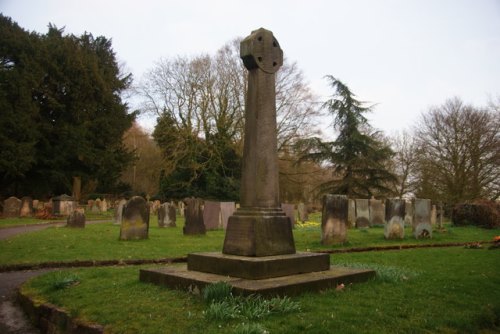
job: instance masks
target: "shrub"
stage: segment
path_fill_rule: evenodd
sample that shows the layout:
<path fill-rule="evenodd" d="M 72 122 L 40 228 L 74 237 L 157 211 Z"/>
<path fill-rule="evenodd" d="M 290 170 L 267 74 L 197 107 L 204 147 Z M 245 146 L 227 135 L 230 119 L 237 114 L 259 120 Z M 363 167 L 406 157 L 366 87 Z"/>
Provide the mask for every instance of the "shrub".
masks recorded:
<path fill-rule="evenodd" d="M 487 228 L 491 228 L 500 227 L 500 203 L 493 201 L 483 200 L 479 200 L 474 202 L 458 204 L 453 208 L 452 217 L 452 223 L 457 226 L 472 225 Z"/>

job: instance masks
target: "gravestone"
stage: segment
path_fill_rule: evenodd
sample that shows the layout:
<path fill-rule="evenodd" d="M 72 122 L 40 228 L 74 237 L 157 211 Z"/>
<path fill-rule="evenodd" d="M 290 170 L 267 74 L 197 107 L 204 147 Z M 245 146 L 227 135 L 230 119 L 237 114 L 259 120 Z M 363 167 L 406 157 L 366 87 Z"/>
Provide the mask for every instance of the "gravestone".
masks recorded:
<path fill-rule="evenodd" d="M 220 209 L 220 202 L 212 201 L 208 201 L 204 201 L 203 218 L 203 222 L 205 226 L 206 230 L 213 230 L 217 229 L 222 228 L 222 221 Z"/>
<path fill-rule="evenodd" d="M 185 225 L 183 228 L 183 235 L 195 235 L 206 234 L 206 230 L 205 226 L 203 222 L 203 201 L 200 199 L 191 198 L 187 198 L 184 202 L 186 203 L 184 212 L 185 216 Z"/>
<path fill-rule="evenodd" d="M 348 198 L 344 195 L 326 195 L 323 197 L 322 220 L 321 227 L 322 231 L 321 242 L 324 245 L 329 245 L 347 242 L 348 209 Z"/>
<path fill-rule="evenodd" d="M 295 225 L 295 204 L 283 203 L 281 205 L 281 208 L 284 212 L 286 216 L 290 219 L 290 223 L 292 227 Z"/>
<path fill-rule="evenodd" d="M 404 229 L 405 205 L 405 201 L 401 199 L 387 199 L 385 208 L 386 210 L 386 220 L 384 228 L 384 235 L 386 239 L 404 239 Z"/>
<path fill-rule="evenodd" d="M 115 210 L 114 220 L 114 224 L 116 225 L 120 225 L 122 222 L 123 207 L 124 207 L 127 202 L 127 200 L 123 199 L 121 199 L 118 203 Z"/>
<path fill-rule="evenodd" d="M 414 213 L 413 205 L 413 201 L 405 201 L 405 226 L 413 226 L 413 211 Z"/>
<path fill-rule="evenodd" d="M 19 217 L 22 204 L 21 200 L 15 197 L 9 197 L 8 199 L 4 200 L 3 211 L 3 217 L 6 218 L 11 218 L 15 217 L 15 218 Z"/>
<path fill-rule="evenodd" d="M 348 199 L 348 227 L 350 228 L 354 228 L 356 225 L 356 207 L 355 200 L 353 199 Z"/>
<path fill-rule="evenodd" d="M 101 202 L 100 198 L 97 198 L 94 202 L 92 208 L 92 212 L 95 213 L 99 213 L 101 210 Z"/>
<path fill-rule="evenodd" d="M 437 213 L 436 205 L 432 205 L 431 210 L 431 215 L 430 219 L 431 223 L 431 226 L 435 226 L 436 225 Z"/>
<path fill-rule="evenodd" d="M 149 209 L 147 203 L 143 197 L 135 196 L 126 202 L 123 208 L 122 217 L 119 240 L 133 240 L 146 239 L 148 238 L 149 222 Z"/>
<path fill-rule="evenodd" d="M 185 215 L 185 203 L 183 201 L 179 201 L 178 203 L 178 207 L 179 215 L 182 217 L 186 216 Z"/>
<path fill-rule="evenodd" d="M 85 227 L 85 223 L 86 221 L 85 216 L 81 211 L 77 210 L 76 210 L 71 213 L 70 214 L 67 219 L 67 227 L 76 228 L 83 228 Z"/>
<path fill-rule="evenodd" d="M 161 205 L 162 205 L 160 201 L 159 200 L 155 200 L 154 202 L 153 200 L 152 209 L 152 214 L 158 214 L 158 210 L 159 210 Z"/>
<path fill-rule="evenodd" d="M 413 223 L 412 228 L 415 238 L 432 238 L 431 212 L 431 203 L 430 199 L 414 199 L 413 207 L 414 211 L 413 216 Z"/>
<path fill-rule="evenodd" d="M 161 227 L 176 227 L 176 214 L 175 207 L 172 203 L 166 202 L 162 204 L 161 204 L 157 211 L 158 221 L 158 226 Z"/>
<path fill-rule="evenodd" d="M 102 212 L 107 212 L 108 208 L 108 204 L 105 198 L 101 201 L 100 210 Z"/>
<path fill-rule="evenodd" d="M 33 201 L 31 197 L 24 197 L 22 198 L 21 199 L 21 207 L 19 216 L 22 217 L 31 217 L 33 214 Z"/>
<path fill-rule="evenodd" d="M 66 216 L 72 213 L 77 207 L 77 203 L 74 199 L 74 198 L 65 194 L 52 198 L 52 206 L 53 214 L 56 215 L 61 215 Z"/>
<path fill-rule="evenodd" d="M 229 217 L 233 215 L 236 209 L 235 203 L 233 202 L 220 202 L 221 217 L 222 221 L 222 225 L 223 229 L 226 229 L 228 223 Z"/>
<path fill-rule="evenodd" d="M 357 199 L 355 200 L 356 206 L 356 227 L 359 228 L 366 228 L 370 227 L 369 199 Z"/>
<path fill-rule="evenodd" d="M 369 201 L 370 221 L 370 226 L 383 226 L 385 222 L 385 211 L 384 204 L 382 200 L 370 199 Z"/>
<path fill-rule="evenodd" d="M 87 211 L 90 212 L 91 212 L 94 205 L 94 200 L 90 199 L 87 202 Z"/>
<path fill-rule="evenodd" d="M 303 223 L 307 221 L 308 221 L 308 213 L 307 208 L 305 204 L 301 202 L 301 203 L 298 204 L 297 209 L 298 213 L 298 217 L 299 221 Z"/>

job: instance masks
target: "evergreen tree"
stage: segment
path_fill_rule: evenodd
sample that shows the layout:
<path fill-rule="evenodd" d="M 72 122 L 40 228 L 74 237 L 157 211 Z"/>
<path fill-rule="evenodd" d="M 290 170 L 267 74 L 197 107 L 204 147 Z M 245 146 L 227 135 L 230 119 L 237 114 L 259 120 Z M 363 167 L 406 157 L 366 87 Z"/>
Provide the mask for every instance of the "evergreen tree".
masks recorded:
<path fill-rule="evenodd" d="M 320 192 L 325 193 L 344 194 L 354 198 L 369 198 L 373 196 L 384 196 L 389 195 L 391 191 L 389 185 L 396 180 L 395 176 L 387 170 L 385 163 L 394 154 L 389 146 L 377 139 L 378 132 L 372 132 L 369 124 L 365 116 L 372 108 L 359 101 L 346 85 L 332 76 L 326 76 L 334 90 L 332 98 L 325 102 L 324 106 L 333 117 L 333 126 L 339 133 L 335 141 L 329 142 L 324 142 L 317 138 L 308 139 L 299 143 L 304 153 L 299 161 L 309 160 L 322 163 L 327 162 L 331 166 L 333 173 L 331 180 L 320 185 Z"/>

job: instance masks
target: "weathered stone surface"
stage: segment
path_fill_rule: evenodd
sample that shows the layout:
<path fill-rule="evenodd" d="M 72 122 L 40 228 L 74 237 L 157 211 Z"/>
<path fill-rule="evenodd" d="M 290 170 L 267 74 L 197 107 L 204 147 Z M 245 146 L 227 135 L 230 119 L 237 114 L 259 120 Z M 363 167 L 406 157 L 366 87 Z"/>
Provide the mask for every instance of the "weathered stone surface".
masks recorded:
<path fill-rule="evenodd" d="M 322 219 L 321 230 L 322 228 L 321 243 L 324 245 L 329 245 L 347 242 L 347 230 L 348 208 L 348 198 L 344 195 L 325 195 L 323 198 Z"/>
<path fill-rule="evenodd" d="M 222 222 L 220 206 L 220 202 L 213 201 L 209 201 L 205 200 L 204 203 L 203 216 L 203 220 L 206 230 L 213 230 L 222 228 Z"/>
<path fill-rule="evenodd" d="M 283 210 L 285 214 L 290 220 L 290 221 L 292 228 L 295 224 L 295 204 L 283 203 L 281 205 L 281 209 Z"/>
<path fill-rule="evenodd" d="M 185 215 L 185 205 L 183 201 L 179 201 L 177 206 L 178 206 L 179 215 L 182 217 L 186 216 Z"/>
<path fill-rule="evenodd" d="M 183 228 L 183 234 L 188 235 L 193 235 L 206 234 L 206 230 L 205 226 L 203 222 L 203 210 L 202 208 L 203 202 L 201 199 L 189 198 L 184 200 L 186 205 L 184 210 L 185 216 L 185 225 Z"/>
<path fill-rule="evenodd" d="M 120 231 L 120 240 L 129 240 L 146 239 L 148 238 L 149 224 L 149 208 L 144 198 L 138 196 L 134 196 L 124 205 L 122 215 L 122 221 Z"/>
<path fill-rule="evenodd" d="M 384 204 L 382 200 L 370 199 L 369 201 L 370 221 L 370 226 L 383 226 L 385 222 L 385 209 Z"/>
<path fill-rule="evenodd" d="M 308 213 L 307 206 L 303 203 L 302 202 L 297 205 L 298 217 L 299 221 L 303 223 L 307 221 L 308 221 Z"/>
<path fill-rule="evenodd" d="M 161 204 L 157 211 L 158 222 L 158 226 L 161 227 L 176 227 L 176 214 L 174 205 L 171 203 L 168 202 Z"/>
<path fill-rule="evenodd" d="M 67 221 L 67 225 L 68 227 L 77 228 L 84 228 L 85 226 L 86 220 L 85 216 L 81 211 L 75 210 L 68 216 Z"/>
<path fill-rule="evenodd" d="M 227 228 L 228 221 L 230 216 L 234 214 L 236 207 L 234 202 L 220 202 L 221 217 L 223 230 L 224 229 L 228 229 Z"/>
<path fill-rule="evenodd" d="M 108 208 L 108 204 L 106 200 L 107 199 L 103 199 L 101 202 L 100 207 L 100 211 L 103 212 L 107 212 Z"/>
<path fill-rule="evenodd" d="M 4 200 L 3 211 L 3 217 L 8 218 L 17 217 L 15 218 L 19 217 L 21 208 L 22 202 L 21 200 L 15 197 L 9 197 L 8 199 Z"/>
<path fill-rule="evenodd" d="M 31 197 L 23 197 L 21 200 L 21 207 L 19 216 L 22 217 L 31 217 L 33 214 L 33 201 Z"/>
<path fill-rule="evenodd" d="M 118 203 L 115 209 L 114 222 L 115 225 L 119 225 L 123 222 L 122 221 L 123 208 L 127 202 L 127 200 L 123 199 L 121 199 Z"/>
<path fill-rule="evenodd" d="M 405 219 L 404 219 L 406 227 L 407 226 L 413 226 L 413 211 L 414 213 L 413 201 L 405 201 Z"/>
<path fill-rule="evenodd" d="M 384 235 L 386 239 L 404 239 L 404 226 L 405 206 L 405 201 L 401 199 L 387 199 L 385 209 L 386 207 L 386 222 L 384 228 Z"/>
<path fill-rule="evenodd" d="M 53 206 L 53 214 L 56 215 L 61 215 L 65 216 L 71 214 L 77 207 L 77 203 L 73 197 L 64 194 L 59 196 L 52 198 Z"/>
<path fill-rule="evenodd" d="M 350 228 L 354 228 L 356 225 L 356 207 L 355 200 L 353 199 L 348 199 L 348 227 Z"/>
<path fill-rule="evenodd" d="M 357 199 L 355 200 L 356 204 L 356 227 L 359 228 L 365 228 L 370 227 L 370 222 L 369 217 L 370 219 L 369 208 L 369 200 L 367 199 Z"/>
<path fill-rule="evenodd" d="M 431 213 L 430 218 L 431 226 L 435 226 L 436 225 L 437 213 L 436 205 L 432 205 L 431 209 Z"/>
<path fill-rule="evenodd" d="M 413 223 L 412 228 L 415 238 L 432 238 L 432 227 L 430 218 L 431 212 L 431 203 L 430 199 L 414 199 L 414 208 Z"/>
<path fill-rule="evenodd" d="M 188 254 L 188 270 L 192 270 L 249 279 L 260 279 L 284 276 L 302 273 L 317 271 L 329 270 L 330 266 L 329 254 L 299 252 L 295 254 L 259 257 L 245 257 L 211 252 L 209 253 L 200 253 Z"/>

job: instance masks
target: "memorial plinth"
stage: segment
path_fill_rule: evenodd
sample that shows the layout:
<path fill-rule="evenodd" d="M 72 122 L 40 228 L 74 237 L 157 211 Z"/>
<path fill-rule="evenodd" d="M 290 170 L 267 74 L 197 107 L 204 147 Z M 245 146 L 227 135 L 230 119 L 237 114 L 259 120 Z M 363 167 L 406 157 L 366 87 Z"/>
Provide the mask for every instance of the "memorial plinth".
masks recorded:
<path fill-rule="evenodd" d="M 295 294 L 306 290 L 311 291 L 329 288 L 341 283 L 345 284 L 365 280 L 374 276 L 375 271 L 344 268 L 330 269 L 329 254 L 296 253 L 291 222 L 282 209 L 279 197 L 279 180 L 277 140 L 275 74 L 283 63 L 283 53 L 278 42 L 270 31 L 261 28 L 255 31 L 241 42 L 240 55 L 248 72 L 248 86 L 245 109 L 245 131 L 240 198 L 241 207 L 229 218 L 222 253 L 200 253 L 188 254 L 188 265 L 159 269 L 140 270 L 140 280 L 173 288 L 199 291 L 208 284 L 224 280 L 233 286 L 233 292 L 244 294 Z"/>

